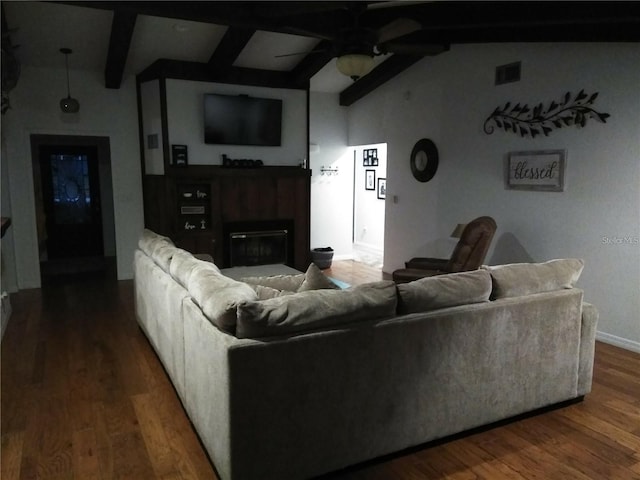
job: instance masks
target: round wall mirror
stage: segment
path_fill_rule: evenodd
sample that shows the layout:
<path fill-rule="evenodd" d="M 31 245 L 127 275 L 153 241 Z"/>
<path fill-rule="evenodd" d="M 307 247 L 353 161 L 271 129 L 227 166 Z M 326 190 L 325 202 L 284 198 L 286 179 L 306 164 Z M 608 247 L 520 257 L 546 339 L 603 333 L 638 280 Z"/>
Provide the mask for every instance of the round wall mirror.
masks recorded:
<path fill-rule="evenodd" d="M 434 143 L 428 139 L 420 139 L 415 145 L 411 153 L 410 162 L 411 170 L 414 177 L 417 180 L 421 182 L 427 182 L 433 178 L 438 168 L 438 152 Z"/>

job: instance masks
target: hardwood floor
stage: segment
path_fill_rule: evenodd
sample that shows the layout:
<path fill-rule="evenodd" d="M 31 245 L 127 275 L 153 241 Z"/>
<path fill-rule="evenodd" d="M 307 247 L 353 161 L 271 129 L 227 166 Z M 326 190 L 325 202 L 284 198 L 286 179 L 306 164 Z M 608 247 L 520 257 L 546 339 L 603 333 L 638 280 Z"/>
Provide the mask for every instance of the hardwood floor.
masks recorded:
<path fill-rule="evenodd" d="M 134 479 L 139 480 L 218 479 L 157 357 L 134 320 L 132 281 L 119 281 L 96 275 L 52 282 L 45 289 L 25 290 L 11 296 L 13 313 L 1 345 L 1 454 L 0 475 L 3 480 L 24 479 Z M 593 390 L 583 402 L 462 437 L 416 448 L 323 477 L 342 480 L 495 479 L 553 480 L 582 479 L 640 479 L 640 355 L 605 344 L 597 343 Z M 383 278 L 381 273 L 352 261 L 334 261 L 328 274 L 347 283 L 356 284 Z"/>

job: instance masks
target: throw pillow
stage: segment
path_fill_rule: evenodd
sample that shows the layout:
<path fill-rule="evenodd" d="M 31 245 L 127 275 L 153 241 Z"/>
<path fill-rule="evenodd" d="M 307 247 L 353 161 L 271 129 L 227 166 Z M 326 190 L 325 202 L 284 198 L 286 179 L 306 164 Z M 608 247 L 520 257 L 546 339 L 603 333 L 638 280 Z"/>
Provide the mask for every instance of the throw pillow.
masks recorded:
<path fill-rule="evenodd" d="M 299 292 L 311 290 L 330 289 L 339 289 L 339 287 L 326 276 L 315 263 L 311 263 L 306 271 L 304 280 L 297 291 Z"/>
<path fill-rule="evenodd" d="M 324 289 L 312 291 L 305 291 L 261 301 L 253 301 L 239 304 L 237 309 L 238 319 L 236 334 L 237 338 L 251 338 L 273 336 L 302 332 L 360 321 L 393 316 L 397 305 L 396 287 L 393 281 L 380 281 L 354 287 L 346 290 L 334 289 Z"/>
<path fill-rule="evenodd" d="M 552 260 L 542 263 L 527 263 L 513 264 L 485 267 L 491 274 L 493 285 L 492 299 L 498 299 L 547 292 L 556 290 L 573 288 L 578 280 L 584 267 L 584 260 L 570 258 Z"/>
<path fill-rule="evenodd" d="M 398 284 L 398 313 L 403 314 L 423 312 L 443 308 L 489 301 L 491 290 L 491 278 L 488 272 L 483 270 L 446 274 L 428 277 L 407 283 Z"/>

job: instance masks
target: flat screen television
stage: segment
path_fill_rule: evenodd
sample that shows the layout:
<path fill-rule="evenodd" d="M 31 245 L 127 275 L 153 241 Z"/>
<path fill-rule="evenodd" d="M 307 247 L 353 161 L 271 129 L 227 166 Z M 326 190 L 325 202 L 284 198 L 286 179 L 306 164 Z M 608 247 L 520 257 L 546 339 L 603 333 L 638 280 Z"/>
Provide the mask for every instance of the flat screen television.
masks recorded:
<path fill-rule="evenodd" d="M 273 99 L 252 97 L 243 95 L 204 94 L 204 139 L 206 144 L 273 146 L 281 146 L 282 99 Z"/>

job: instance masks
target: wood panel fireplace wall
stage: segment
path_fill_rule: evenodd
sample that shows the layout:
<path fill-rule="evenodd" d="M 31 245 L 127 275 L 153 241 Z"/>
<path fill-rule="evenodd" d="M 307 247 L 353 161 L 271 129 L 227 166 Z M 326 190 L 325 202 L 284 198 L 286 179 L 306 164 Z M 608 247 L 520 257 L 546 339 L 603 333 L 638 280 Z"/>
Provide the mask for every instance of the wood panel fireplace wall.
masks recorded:
<path fill-rule="evenodd" d="M 229 225 L 255 224 L 260 225 L 270 224 L 275 226 L 273 230 L 287 229 L 288 254 L 286 263 L 302 271 L 306 270 L 310 260 L 310 170 L 297 167 L 226 168 L 219 166 L 190 166 L 183 169 L 174 169 L 167 175 L 145 175 L 143 179 L 145 226 L 172 239 L 179 247 L 194 253 L 208 253 L 213 257 L 216 264 L 227 268 L 231 263 L 229 239 L 225 237 Z"/>

